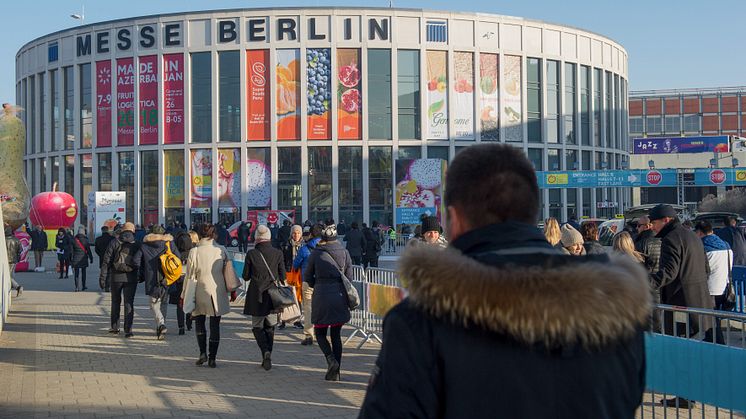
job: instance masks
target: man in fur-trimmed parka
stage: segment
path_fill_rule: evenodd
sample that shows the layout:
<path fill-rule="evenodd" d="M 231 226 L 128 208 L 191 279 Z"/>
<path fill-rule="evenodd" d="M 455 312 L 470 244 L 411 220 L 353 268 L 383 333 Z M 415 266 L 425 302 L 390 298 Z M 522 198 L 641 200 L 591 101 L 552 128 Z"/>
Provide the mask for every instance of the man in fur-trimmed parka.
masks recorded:
<path fill-rule="evenodd" d="M 604 418 L 632 418 L 640 403 L 645 386 L 645 362 L 643 332 L 650 316 L 651 296 L 646 273 L 638 263 L 619 255 L 564 256 L 549 244 L 533 223 L 538 217 L 539 193 L 535 171 L 521 150 L 508 145 L 480 144 L 463 150 L 448 169 L 445 200 L 448 212 L 448 229 L 451 245 L 446 250 L 430 246 L 408 247 L 399 262 L 400 275 L 410 295 L 386 315 L 383 328 L 383 345 L 372 374 L 360 417 L 365 418 Z"/>

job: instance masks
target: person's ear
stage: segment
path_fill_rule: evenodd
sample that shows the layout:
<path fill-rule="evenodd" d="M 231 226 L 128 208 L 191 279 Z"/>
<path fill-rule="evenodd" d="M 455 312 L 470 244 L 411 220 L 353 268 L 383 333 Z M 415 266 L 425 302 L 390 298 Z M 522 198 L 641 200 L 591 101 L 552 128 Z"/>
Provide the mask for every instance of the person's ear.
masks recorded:
<path fill-rule="evenodd" d="M 447 234 L 450 242 L 451 241 L 455 240 L 460 236 L 469 231 L 469 229 L 462 211 L 458 207 L 454 206 L 448 206 L 447 209 L 448 214 L 447 225 L 448 225 Z"/>

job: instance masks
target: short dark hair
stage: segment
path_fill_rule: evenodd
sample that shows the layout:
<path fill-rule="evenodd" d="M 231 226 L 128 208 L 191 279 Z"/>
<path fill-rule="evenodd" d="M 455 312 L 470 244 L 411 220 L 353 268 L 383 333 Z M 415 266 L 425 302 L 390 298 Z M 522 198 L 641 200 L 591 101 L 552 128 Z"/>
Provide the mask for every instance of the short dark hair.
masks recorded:
<path fill-rule="evenodd" d="M 734 226 L 738 224 L 738 217 L 734 216 L 728 216 L 726 220 L 726 225 Z"/>
<path fill-rule="evenodd" d="M 447 206 L 458 206 L 469 224 L 474 228 L 510 220 L 528 223 L 533 223 L 537 220 L 539 207 L 539 190 L 535 171 L 533 166 L 521 149 L 510 145 L 500 144 L 478 144 L 469 147 L 459 153 L 452 162 L 447 172 L 446 183 L 445 202 Z"/>
<path fill-rule="evenodd" d="M 315 224 L 315 225 L 311 227 L 311 236 L 314 238 L 321 238 L 324 227 L 320 224 Z"/>
<path fill-rule="evenodd" d="M 710 222 L 709 222 L 705 220 L 698 221 L 694 228 L 695 230 L 707 235 L 713 233 L 713 228 Z"/>
<path fill-rule="evenodd" d="M 596 224 L 592 222 L 587 222 L 581 225 L 581 232 L 580 230 L 582 236 L 585 241 L 593 241 L 597 240 L 598 234 L 598 229 Z"/>
<path fill-rule="evenodd" d="M 351 228 L 354 229 L 358 229 L 358 223 L 356 222 L 352 222 L 351 224 Z"/>
<path fill-rule="evenodd" d="M 105 233 L 109 231 L 109 227 L 107 226 L 102 226 L 101 229 L 102 232 Z"/>
<path fill-rule="evenodd" d="M 200 238 L 213 239 L 216 237 L 215 228 L 214 224 L 209 223 L 205 223 L 200 225 L 198 229 L 198 233 Z"/>

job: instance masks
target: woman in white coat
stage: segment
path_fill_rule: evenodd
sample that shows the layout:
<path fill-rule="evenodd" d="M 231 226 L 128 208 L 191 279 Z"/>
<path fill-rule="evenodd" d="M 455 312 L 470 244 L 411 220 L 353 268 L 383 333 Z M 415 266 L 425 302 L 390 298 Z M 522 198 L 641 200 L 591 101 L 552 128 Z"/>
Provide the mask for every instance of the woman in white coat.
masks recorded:
<path fill-rule="evenodd" d="M 201 365 L 208 361 L 208 366 L 212 368 L 217 366 L 215 361 L 220 339 L 220 325 L 221 316 L 230 312 L 229 298 L 235 299 L 235 294 L 227 291 L 223 272 L 224 264 L 230 262 L 225 248 L 214 243 L 215 235 L 215 227 L 211 224 L 205 224 L 198 227 L 199 242 L 195 248 L 191 249 L 187 261 L 187 268 L 186 279 L 182 296 L 184 300 L 184 312 L 192 312 L 192 318 L 195 322 L 195 330 L 200 352 L 196 365 Z M 206 327 L 207 317 L 209 317 L 209 356 L 207 350 L 207 332 Z"/>

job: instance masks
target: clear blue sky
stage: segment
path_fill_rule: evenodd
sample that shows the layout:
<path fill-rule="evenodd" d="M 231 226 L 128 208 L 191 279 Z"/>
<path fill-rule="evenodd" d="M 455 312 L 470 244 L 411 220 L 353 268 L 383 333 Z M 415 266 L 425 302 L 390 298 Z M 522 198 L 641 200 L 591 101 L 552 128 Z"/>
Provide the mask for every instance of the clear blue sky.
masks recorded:
<path fill-rule="evenodd" d="M 746 0 L 719 0 L 708 2 L 689 0 L 629 0 L 625 1 L 603 0 L 522 0 L 518 1 L 478 0 L 408 0 L 393 0 L 394 7 L 422 8 L 436 10 L 470 11 L 518 16 L 573 26 L 599 33 L 615 40 L 625 47 L 629 54 L 630 88 L 634 90 L 667 88 L 712 87 L 746 85 L 746 46 L 744 42 L 746 31 Z M 287 6 L 373 6 L 388 7 L 388 0 L 370 0 L 362 2 L 324 0 L 270 0 L 241 1 L 227 0 L 200 1 L 190 0 L 121 0 L 117 1 L 36 0 L 2 1 L 0 20 L 3 41 L 0 47 L 0 102 L 15 102 L 15 54 L 23 44 L 45 34 L 76 26 L 79 22 L 69 17 L 70 13 L 78 13 L 85 4 L 85 23 L 91 23 L 122 18 L 162 13 L 231 8 Z"/>

